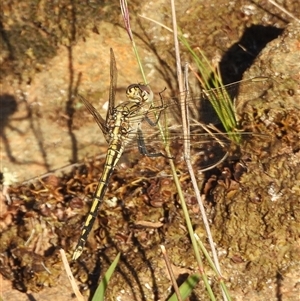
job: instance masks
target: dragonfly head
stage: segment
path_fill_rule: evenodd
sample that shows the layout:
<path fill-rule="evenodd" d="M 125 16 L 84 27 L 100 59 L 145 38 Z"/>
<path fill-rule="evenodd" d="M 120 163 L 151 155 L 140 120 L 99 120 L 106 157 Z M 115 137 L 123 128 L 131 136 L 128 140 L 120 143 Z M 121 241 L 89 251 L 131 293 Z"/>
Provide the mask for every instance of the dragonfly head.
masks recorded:
<path fill-rule="evenodd" d="M 133 84 L 127 87 L 126 94 L 129 100 L 136 102 L 151 102 L 153 99 L 153 93 L 149 85 L 139 84 Z"/>

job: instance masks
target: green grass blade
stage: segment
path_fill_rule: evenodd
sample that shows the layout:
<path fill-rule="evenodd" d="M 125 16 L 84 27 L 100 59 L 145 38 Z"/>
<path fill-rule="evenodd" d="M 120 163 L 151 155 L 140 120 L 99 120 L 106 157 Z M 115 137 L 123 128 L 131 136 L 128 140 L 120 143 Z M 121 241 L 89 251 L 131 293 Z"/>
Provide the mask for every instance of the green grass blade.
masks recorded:
<path fill-rule="evenodd" d="M 111 277 L 115 270 L 120 258 L 121 254 L 122 253 L 118 253 L 116 257 L 105 274 L 98 287 L 92 299 L 92 301 L 104 301 L 105 292 L 108 286 L 108 283 Z"/>
<path fill-rule="evenodd" d="M 185 282 L 181 285 L 179 289 L 182 300 L 184 300 L 190 295 L 192 291 L 200 280 L 200 274 L 194 274 L 190 276 L 189 276 Z M 178 301 L 176 294 L 175 293 L 167 300 L 170 301 Z"/>
<path fill-rule="evenodd" d="M 199 48 L 200 58 L 198 55 L 191 47 L 182 34 L 179 38 L 180 40 L 192 56 L 196 64 L 200 74 L 200 82 L 202 86 L 205 91 L 209 91 L 211 92 L 206 94 L 210 102 L 218 116 L 225 129 L 227 133 L 233 132 L 237 129 L 238 125 L 235 114 L 235 110 L 233 102 L 231 98 L 226 89 L 216 89 L 224 87 L 221 77 L 215 69 L 211 64 L 203 52 Z M 240 135 L 236 132 L 235 134 L 230 136 L 230 137 L 234 142 L 239 143 L 240 141 Z"/>

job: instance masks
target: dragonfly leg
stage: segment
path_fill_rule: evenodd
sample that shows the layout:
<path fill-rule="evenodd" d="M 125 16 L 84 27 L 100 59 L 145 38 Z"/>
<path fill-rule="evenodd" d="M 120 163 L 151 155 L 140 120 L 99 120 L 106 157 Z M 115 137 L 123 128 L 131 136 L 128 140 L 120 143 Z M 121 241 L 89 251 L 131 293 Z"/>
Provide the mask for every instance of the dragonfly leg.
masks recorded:
<path fill-rule="evenodd" d="M 147 149 L 143 135 L 142 131 L 139 127 L 138 132 L 137 138 L 138 148 L 139 152 L 143 155 L 150 157 L 159 157 L 161 156 L 169 159 L 173 159 L 173 157 L 170 157 L 166 155 L 161 152 L 154 153 L 150 153 Z"/>
<path fill-rule="evenodd" d="M 155 107 L 151 105 L 149 111 L 154 112 L 152 111 L 157 112 L 156 120 L 154 121 L 151 120 L 147 115 L 147 114 L 145 115 L 144 120 L 146 120 L 150 126 L 154 126 L 153 127 L 157 125 L 160 119 L 161 114 L 163 110 L 164 109 L 165 109 L 164 103 L 163 99 L 162 94 L 166 89 L 166 87 L 163 91 L 159 92 L 161 102 L 161 106 L 159 106 Z"/>
<path fill-rule="evenodd" d="M 146 115 L 144 118 L 145 122 L 146 120 L 148 124 L 153 127 L 157 125 L 159 121 L 162 110 L 162 108 L 161 107 L 157 108 L 154 108 L 160 110 L 158 114 L 158 116 L 157 116 L 155 121 L 153 121 Z"/>
<path fill-rule="evenodd" d="M 150 157 L 159 157 L 161 156 L 170 159 L 175 159 L 172 157 L 170 157 L 161 152 L 153 153 L 149 153 L 146 146 L 142 131 L 139 127 L 137 133 L 137 139 L 139 152 L 144 155 Z M 153 112 L 153 111 L 157 113 L 156 119 L 157 120 L 153 121 L 147 116 L 147 113 L 144 117 L 144 119 L 148 124 L 153 127 L 157 125 L 160 119 L 161 114 L 162 112 L 165 108 L 163 99 L 162 94 L 166 89 L 166 88 L 161 92 L 159 93 L 161 102 L 161 106 L 155 106 L 157 107 L 151 106 L 149 111 Z"/>

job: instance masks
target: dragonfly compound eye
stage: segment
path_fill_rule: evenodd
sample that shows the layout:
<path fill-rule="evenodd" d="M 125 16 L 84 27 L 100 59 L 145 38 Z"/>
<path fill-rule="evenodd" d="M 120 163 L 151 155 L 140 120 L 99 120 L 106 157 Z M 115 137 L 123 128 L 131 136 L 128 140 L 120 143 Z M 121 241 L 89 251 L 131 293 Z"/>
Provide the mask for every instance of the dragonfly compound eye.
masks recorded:
<path fill-rule="evenodd" d="M 142 93 L 141 89 L 140 89 L 138 84 L 133 84 L 129 86 L 128 87 L 126 91 L 126 96 L 130 99 L 134 100 L 136 99 L 140 99 L 141 97 L 141 93 Z"/>
<path fill-rule="evenodd" d="M 129 86 L 128 87 L 126 91 L 127 99 L 128 97 L 131 101 L 140 102 L 144 102 L 150 100 L 148 99 L 152 99 L 153 94 L 151 90 L 148 86 L 141 84 L 133 84 Z"/>
<path fill-rule="evenodd" d="M 129 86 L 128 87 L 126 91 L 127 98 L 128 98 L 133 101 L 143 102 L 148 101 L 152 101 L 153 97 L 153 93 L 149 85 L 145 85 L 141 83 L 139 84 L 133 84 Z"/>

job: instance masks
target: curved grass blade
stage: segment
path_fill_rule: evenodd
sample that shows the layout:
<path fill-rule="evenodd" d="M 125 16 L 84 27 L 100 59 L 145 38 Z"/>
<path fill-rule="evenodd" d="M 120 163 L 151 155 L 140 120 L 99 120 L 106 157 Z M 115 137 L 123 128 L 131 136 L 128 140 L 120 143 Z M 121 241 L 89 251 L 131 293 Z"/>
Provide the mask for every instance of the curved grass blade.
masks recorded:
<path fill-rule="evenodd" d="M 200 274 L 194 274 L 190 276 L 189 276 L 185 282 L 179 287 L 179 290 L 182 300 L 184 300 L 191 294 L 193 290 L 196 286 L 198 282 L 199 282 L 201 278 Z M 167 300 L 170 301 L 178 301 L 178 299 L 175 293 Z"/>
<path fill-rule="evenodd" d="M 92 299 L 92 301 L 100 301 L 105 300 L 104 298 L 106 289 L 107 289 L 109 281 L 115 270 L 120 259 L 121 253 L 118 253 L 116 257 L 105 274 L 98 287 Z"/>

